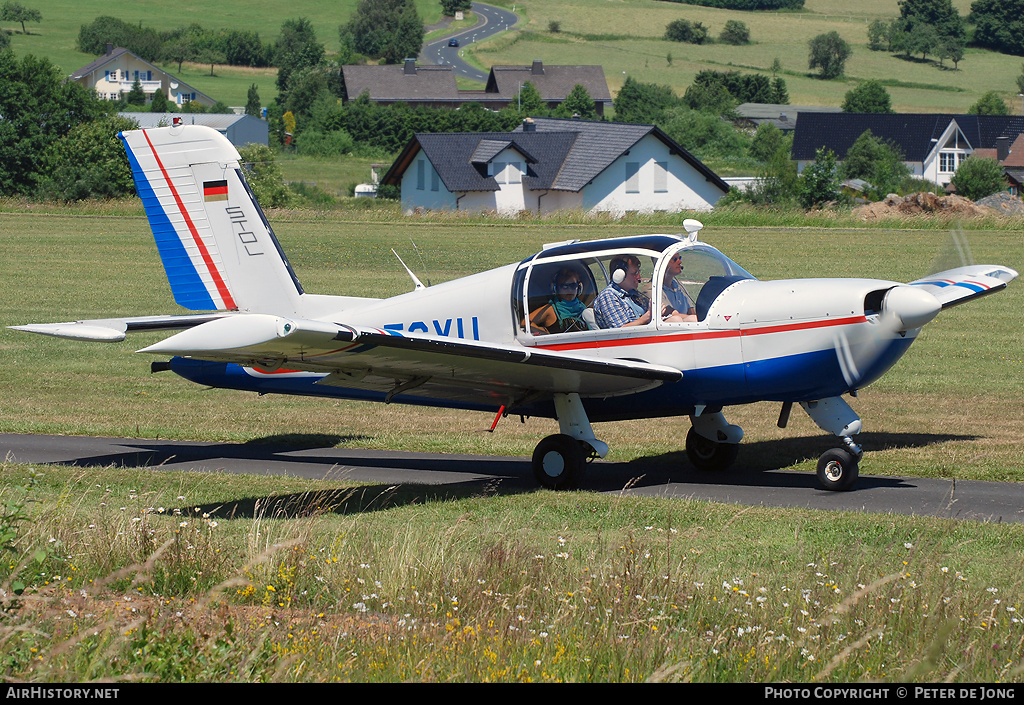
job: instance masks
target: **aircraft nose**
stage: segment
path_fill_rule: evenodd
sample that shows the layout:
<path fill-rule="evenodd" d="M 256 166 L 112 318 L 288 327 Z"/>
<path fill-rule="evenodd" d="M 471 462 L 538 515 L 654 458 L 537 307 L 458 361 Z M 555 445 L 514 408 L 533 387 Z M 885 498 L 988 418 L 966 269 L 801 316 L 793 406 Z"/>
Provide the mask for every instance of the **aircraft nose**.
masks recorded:
<path fill-rule="evenodd" d="M 886 316 L 892 316 L 897 325 L 897 330 L 904 331 L 920 328 L 937 316 L 941 309 L 941 304 L 933 295 L 915 286 L 902 285 L 893 288 L 885 296 L 882 307 Z"/>

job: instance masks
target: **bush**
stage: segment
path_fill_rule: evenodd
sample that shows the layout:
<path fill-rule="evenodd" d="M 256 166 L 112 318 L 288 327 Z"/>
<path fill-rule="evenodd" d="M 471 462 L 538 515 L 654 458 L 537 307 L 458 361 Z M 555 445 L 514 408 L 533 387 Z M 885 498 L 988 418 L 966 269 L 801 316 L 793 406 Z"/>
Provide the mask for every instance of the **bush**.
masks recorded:
<path fill-rule="evenodd" d="M 719 38 L 721 42 L 734 45 L 742 45 L 750 43 L 750 31 L 744 22 L 736 20 L 727 20 Z"/>
<path fill-rule="evenodd" d="M 815 160 L 803 170 L 800 181 L 800 192 L 799 196 L 801 204 L 805 209 L 811 209 L 840 199 L 838 168 L 835 153 L 823 147 L 817 150 Z"/>
<path fill-rule="evenodd" d="M 975 156 L 971 156 L 959 165 L 951 181 L 958 194 L 973 201 L 993 194 L 1004 189 L 1006 185 L 1003 167 L 994 159 Z"/>
<path fill-rule="evenodd" d="M 663 38 L 670 41 L 682 42 L 696 44 L 703 44 L 706 40 L 708 36 L 708 30 L 699 22 L 692 23 L 684 19 L 679 19 L 671 22 L 666 26 L 666 30 Z"/>
<path fill-rule="evenodd" d="M 44 156 L 44 177 L 40 179 L 39 193 L 42 197 L 65 201 L 77 201 L 92 198 L 118 198 L 135 194 L 134 182 L 124 147 L 117 135 L 124 130 L 138 129 L 138 124 L 133 120 L 117 116 L 112 116 L 79 125 L 49 147 Z"/>
<path fill-rule="evenodd" d="M 289 204 L 289 192 L 285 185 L 281 171 L 275 160 L 275 154 L 268 146 L 257 144 L 249 144 L 238 150 L 249 186 L 261 207 L 266 208 L 283 207 Z"/>
<path fill-rule="evenodd" d="M 343 156 L 352 152 L 354 148 L 354 141 L 350 135 L 343 130 L 339 130 L 325 133 L 315 130 L 304 130 L 296 141 L 296 149 L 298 154 L 322 158 L 331 158 Z"/>

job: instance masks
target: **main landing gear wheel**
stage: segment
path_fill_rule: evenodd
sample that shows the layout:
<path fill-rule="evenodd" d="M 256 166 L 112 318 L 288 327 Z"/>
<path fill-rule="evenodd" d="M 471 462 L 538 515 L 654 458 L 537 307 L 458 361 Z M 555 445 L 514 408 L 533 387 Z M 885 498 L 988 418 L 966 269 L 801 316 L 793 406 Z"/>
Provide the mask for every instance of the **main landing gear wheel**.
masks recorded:
<path fill-rule="evenodd" d="M 691 427 L 686 436 L 686 451 L 691 463 L 700 470 L 707 471 L 719 471 L 727 469 L 735 462 L 739 451 L 739 445 L 735 443 L 722 443 L 710 440 L 699 434 Z"/>
<path fill-rule="evenodd" d="M 817 466 L 817 477 L 820 483 L 825 489 L 833 491 L 847 491 L 853 488 L 859 478 L 859 458 L 851 451 L 841 448 L 835 448 L 827 451 L 820 456 Z"/>
<path fill-rule="evenodd" d="M 534 476 L 543 487 L 555 490 L 569 489 L 577 486 L 581 480 L 588 455 L 587 446 L 569 435 L 557 434 L 544 438 L 537 446 L 532 457 L 532 465 Z"/>

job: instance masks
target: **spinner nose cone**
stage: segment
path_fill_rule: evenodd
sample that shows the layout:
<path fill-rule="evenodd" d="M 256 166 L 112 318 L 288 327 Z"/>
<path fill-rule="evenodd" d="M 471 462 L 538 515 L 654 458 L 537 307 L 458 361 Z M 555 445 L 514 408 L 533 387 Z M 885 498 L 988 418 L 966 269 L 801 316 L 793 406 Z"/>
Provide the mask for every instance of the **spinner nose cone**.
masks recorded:
<path fill-rule="evenodd" d="M 895 324 L 898 331 L 907 331 L 922 327 L 933 319 L 941 310 L 941 304 L 933 295 L 915 286 L 903 285 L 892 288 L 885 296 L 882 308 L 887 317 L 891 317 Z"/>

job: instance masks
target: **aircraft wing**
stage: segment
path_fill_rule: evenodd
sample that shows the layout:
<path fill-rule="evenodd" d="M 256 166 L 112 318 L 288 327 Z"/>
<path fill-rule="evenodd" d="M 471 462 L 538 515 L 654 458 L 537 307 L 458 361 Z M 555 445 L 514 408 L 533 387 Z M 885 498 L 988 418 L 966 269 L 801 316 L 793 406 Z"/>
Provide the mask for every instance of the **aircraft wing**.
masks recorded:
<path fill-rule="evenodd" d="M 944 309 L 952 307 L 1001 290 L 1018 276 L 1018 272 L 1008 267 L 996 265 L 971 265 L 941 272 L 909 283 L 926 290 L 938 299 Z"/>
<path fill-rule="evenodd" d="M 506 404 L 533 394 L 545 395 L 556 392 L 577 393 L 585 397 L 604 397 L 640 391 L 683 378 L 679 369 L 630 360 L 610 359 L 470 340 L 405 333 L 319 321 L 290 319 L 266 314 L 237 314 L 216 319 L 186 330 L 140 351 L 213 361 L 234 363 L 273 375 L 289 371 L 326 373 L 320 384 L 384 392 L 388 400 L 397 393 L 464 402 Z"/>

